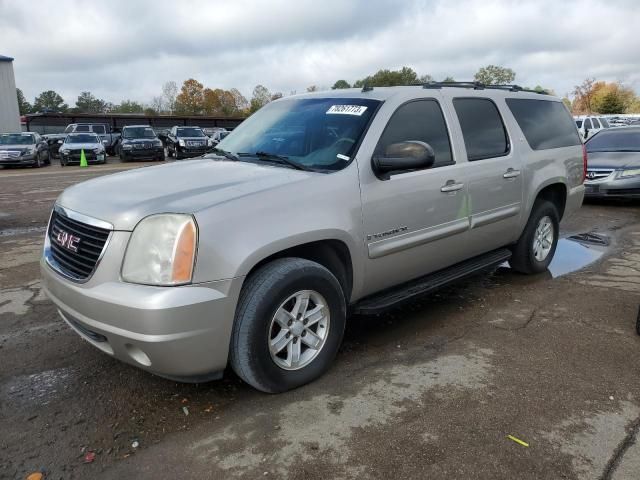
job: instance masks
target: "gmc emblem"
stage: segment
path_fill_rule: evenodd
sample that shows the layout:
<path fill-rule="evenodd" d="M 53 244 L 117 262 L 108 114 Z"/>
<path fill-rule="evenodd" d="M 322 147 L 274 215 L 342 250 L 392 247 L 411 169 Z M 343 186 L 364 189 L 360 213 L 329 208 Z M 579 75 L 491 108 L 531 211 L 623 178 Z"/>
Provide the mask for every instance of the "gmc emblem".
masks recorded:
<path fill-rule="evenodd" d="M 79 237 L 72 235 L 65 231 L 59 230 L 56 236 L 57 243 L 63 247 L 67 249 L 77 253 L 78 249 L 78 245 L 81 239 Z"/>

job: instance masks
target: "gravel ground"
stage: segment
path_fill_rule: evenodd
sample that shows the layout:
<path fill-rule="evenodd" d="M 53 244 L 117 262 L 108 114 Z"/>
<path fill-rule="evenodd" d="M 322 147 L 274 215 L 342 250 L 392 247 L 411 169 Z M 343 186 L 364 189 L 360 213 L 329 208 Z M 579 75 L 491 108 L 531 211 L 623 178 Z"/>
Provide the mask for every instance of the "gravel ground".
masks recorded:
<path fill-rule="evenodd" d="M 281 395 L 265 395 L 250 389 L 229 372 L 223 380 L 199 385 L 185 385 L 161 379 L 114 360 L 83 341 L 64 324 L 40 290 L 38 264 L 44 228 L 54 199 L 64 187 L 92 177 L 146 164 L 113 164 L 107 166 L 1 170 L 0 178 L 0 478 L 25 478 L 30 472 L 46 469 L 48 479 L 111 478 L 278 478 L 301 479 L 354 478 L 362 479 L 401 478 L 637 479 L 640 460 L 637 438 L 640 425 L 640 338 L 634 332 L 640 297 L 640 220 L 637 203 L 586 204 L 577 215 L 563 223 L 563 236 L 594 231 L 608 238 L 609 246 L 588 246 L 565 239 L 551 272 L 531 277 L 520 276 L 503 267 L 489 275 L 476 277 L 415 303 L 381 316 L 352 316 L 343 346 L 332 369 L 315 383 Z M 83 463 L 88 451 L 96 453 L 94 462 Z M 528 448 L 508 438 L 508 434 L 527 443 Z"/>

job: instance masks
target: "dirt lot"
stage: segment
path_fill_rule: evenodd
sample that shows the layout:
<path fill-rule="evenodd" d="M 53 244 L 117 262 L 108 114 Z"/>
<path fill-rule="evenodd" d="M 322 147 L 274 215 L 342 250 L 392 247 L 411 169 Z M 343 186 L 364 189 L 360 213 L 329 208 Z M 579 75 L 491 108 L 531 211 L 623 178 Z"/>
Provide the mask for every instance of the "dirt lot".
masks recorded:
<path fill-rule="evenodd" d="M 38 264 L 45 224 L 54 199 L 65 186 L 99 175 L 141 165 L 113 165 L 85 169 L 50 167 L 40 170 L 1 170 L 0 179 L 0 478 L 25 478 L 27 474 L 44 468 L 48 479 L 123 478 L 217 478 L 364 479 L 402 478 L 637 479 L 640 475 L 640 338 L 634 333 L 640 299 L 640 218 L 637 204 L 589 204 L 563 224 L 563 236 L 594 231 L 608 238 L 610 246 L 585 246 L 565 239 L 558 253 L 551 273 L 530 277 L 517 276 L 505 267 L 383 316 L 351 318 L 342 350 L 329 373 L 313 384 L 285 394 L 270 396 L 253 391 L 229 372 L 222 381 L 196 385 L 176 384 L 115 361 L 86 343 L 64 325 L 40 290 Z M 93 463 L 83 463 L 87 451 L 97 454 Z M 509 434 L 528 443 L 528 448 L 508 438 Z M 569 272 L 593 260 L 597 261 L 574 273 Z"/>

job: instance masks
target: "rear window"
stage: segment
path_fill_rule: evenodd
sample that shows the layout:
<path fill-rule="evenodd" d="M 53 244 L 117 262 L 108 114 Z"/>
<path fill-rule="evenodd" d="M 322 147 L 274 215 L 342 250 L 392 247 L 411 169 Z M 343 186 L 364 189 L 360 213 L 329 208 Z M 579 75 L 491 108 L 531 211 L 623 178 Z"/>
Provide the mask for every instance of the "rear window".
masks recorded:
<path fill-rule="evenodd" d="M 600 123 L 602 124 L 603 128 L 610 128 L 610 124 L 609 124 L 607 119 L 605 118 L 600 118 Z"/>
<path fill-rule="evenodd" d="M 509 145 L 505 128 L 497 108 L 492 100 L 480 98 L 456 98 L 453 102 L 460 123 L 469 162 L 473 161 L 506 155 L 509 151 Z"/>
<path fill-rule="evenodd" d="M 577 145 L 581 142 L 571 116 L 565 106 L 559 102 L 542 100 L 507 98 L 506 102 L 522 131 L 532 150 L 543 150 Z"/>
<path fill-rule="evenodd" d="M 105 126 L 103 125 L 94 125 L 93 128 L 93 132 L 97 133 L 98 134 L 104 134 L 106 133 Z"/>

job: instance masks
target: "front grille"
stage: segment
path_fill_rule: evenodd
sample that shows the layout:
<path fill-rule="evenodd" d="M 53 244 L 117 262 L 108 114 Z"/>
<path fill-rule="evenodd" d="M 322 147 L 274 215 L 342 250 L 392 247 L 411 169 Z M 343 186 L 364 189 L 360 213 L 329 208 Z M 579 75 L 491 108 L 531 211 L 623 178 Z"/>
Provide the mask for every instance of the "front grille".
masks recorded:
<path fill-rule="evenodd" d="M 110 230 L 86 224 L 70 218 L 58 211 L 53 211 L 49 232 L 50 253 L 58 269 L 64 274 L 78 280 L 85 280 L 92 274 L 102 253 L 110 233 Z M 73 242 L 72 248 L 64 245 L 65 239 L 69 240 L 69 236 L 79 239 Z M 77 251 L 73 251 L 74 246 Z"/>
<path fill-rule="evenodd" d="M 0 159 L 15 159 L 20 157 L 21 153 L 21 151 L 13 150 L 1 150 L 0 153 Z"/>
<path fill-rule="evenodd" d="M 206 146 L 206 142 L 198 141 L 187 141 L 186 144 L 186 146 L 191 147 L 202 147 Z"/>
<path fill-rule="evenodd" d="M 81 149 L 73 149 L 69 152 L 68 156 L 72 158 L 73 159 L 78 159 L 78 161 L 81 157 Z M 90 160 L 94 160 L 97 158 L 96 154 L 93 150 L 85 149 L 84 152 L 85 153 L 85 157 L 88 161 Z"/>
<path fill-rule="evenodd" d="M 613 169 L 587 169 L 586 182 L 601 180 L 610 176 L 614 171 Z"/>
<path fill-rule="evenodd" d="M 134 144 L 134 148 L 137 149 L 150 149 L 154 146 L 151 143 L 147 142 L 145 143 L 138 143 Z"/>

